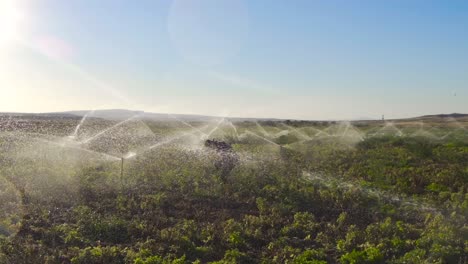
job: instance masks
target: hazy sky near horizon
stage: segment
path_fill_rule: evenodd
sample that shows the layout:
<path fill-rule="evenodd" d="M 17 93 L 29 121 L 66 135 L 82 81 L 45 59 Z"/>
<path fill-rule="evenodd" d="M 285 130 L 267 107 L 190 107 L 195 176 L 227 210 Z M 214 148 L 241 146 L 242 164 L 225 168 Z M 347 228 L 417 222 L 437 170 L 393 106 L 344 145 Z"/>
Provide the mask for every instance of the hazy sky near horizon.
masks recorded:
<path fill-rule="evenodd" d="M 390 119 L 428 114 L 461 112 L 468 113 L 468 1 L 394 0 L 364 0 L 360 1 L 336 0 L 139 0 L 0 0 L 0 112 L 42 112 L 87 109 L 124 108 L 157 112 L 255 117 L 270 117 L 304 119 L 335 119 L 378 118 L 383 114 Z"/>

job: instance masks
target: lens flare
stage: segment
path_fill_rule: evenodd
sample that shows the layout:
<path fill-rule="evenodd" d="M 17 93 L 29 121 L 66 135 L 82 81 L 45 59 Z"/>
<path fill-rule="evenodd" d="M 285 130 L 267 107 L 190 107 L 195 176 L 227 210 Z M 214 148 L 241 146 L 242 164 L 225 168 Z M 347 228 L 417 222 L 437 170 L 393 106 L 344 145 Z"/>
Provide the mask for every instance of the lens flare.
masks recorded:
<path fill-rule="evenodd" d="M 19 1 L 9 0 L 0 0 L 0 45 L 8 44 L 17 40 L 21 32 L 21 24 L 24 19 L 24 15 L 21 11 L 17 3 Z"/>

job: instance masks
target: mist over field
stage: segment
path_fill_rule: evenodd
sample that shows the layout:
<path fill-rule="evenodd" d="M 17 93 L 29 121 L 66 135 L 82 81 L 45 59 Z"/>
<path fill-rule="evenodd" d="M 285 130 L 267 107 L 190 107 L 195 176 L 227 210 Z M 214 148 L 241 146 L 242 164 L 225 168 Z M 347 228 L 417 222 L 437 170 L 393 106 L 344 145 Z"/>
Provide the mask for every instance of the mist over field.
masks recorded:
<path fill-rule="evenodd" d="M 0 0 L 0 264 L 201 264 L 254 263 L 323 264 L 327 263 L 468 264 L 468 34 L 468 1 L 292 0 L 147 0 L 131 1 L 105 0 Z"/>
<path fill-rule="evenodd" d="M 0 119 L 1 175 L 0 186 L 2 199 L 0 259 L 2 263 L 234 263 L 280 262 L 305 263 L 378 263 L 389 260 L 395 263 L 412 263 L 421 259 L 451 263 L 465 260 L 467 202 L 466 193 L 468 146 L 468 116 L 455 114 L 397 120 L 345 121 L 239 120 L 219 117 L 170 115 L 118 110 L 43 114 L 3 114 Z"/>

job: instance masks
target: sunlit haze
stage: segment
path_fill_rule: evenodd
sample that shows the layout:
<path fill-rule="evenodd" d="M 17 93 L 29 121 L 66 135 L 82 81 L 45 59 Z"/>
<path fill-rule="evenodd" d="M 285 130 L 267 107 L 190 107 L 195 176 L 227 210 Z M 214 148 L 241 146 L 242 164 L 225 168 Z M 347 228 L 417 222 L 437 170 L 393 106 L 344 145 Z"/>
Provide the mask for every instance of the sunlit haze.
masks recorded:
<path fill-rule="evenodd" d="M 308 119 L 349 119 L 389 117 L 395 118 L 444 113 L 468 113 L 468 3 L 464 1 L 365 1 L 193 0 L 130 1 L 120 0 L 0 0 L 0 112 L 46 112 L 93 109 L 129 109 L 163 113 L 199 114 L 221 116 Z"/>
<path fill-rule="evenodd" d="M 366 263 L 468 263 L 468 0 L 70 0 L 0 0 L 0 264 L 204 263 L 211 264 L 244 263 Z"/>

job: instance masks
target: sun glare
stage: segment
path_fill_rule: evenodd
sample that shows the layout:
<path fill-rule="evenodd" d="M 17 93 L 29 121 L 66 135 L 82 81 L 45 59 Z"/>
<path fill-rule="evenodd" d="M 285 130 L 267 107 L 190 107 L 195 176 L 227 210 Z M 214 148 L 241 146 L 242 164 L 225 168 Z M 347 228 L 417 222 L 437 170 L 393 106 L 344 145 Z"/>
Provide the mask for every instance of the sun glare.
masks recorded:
<path fill-rule="evenodd" d="M 0 0 L 0 45 L 8 44 L 13 42 L 17 40 L 20 34 L 21 23 L 24 17 L 22 13 L 17 5 L 17 1 L 13 0 Z"/>

